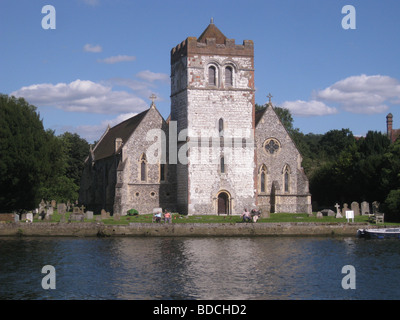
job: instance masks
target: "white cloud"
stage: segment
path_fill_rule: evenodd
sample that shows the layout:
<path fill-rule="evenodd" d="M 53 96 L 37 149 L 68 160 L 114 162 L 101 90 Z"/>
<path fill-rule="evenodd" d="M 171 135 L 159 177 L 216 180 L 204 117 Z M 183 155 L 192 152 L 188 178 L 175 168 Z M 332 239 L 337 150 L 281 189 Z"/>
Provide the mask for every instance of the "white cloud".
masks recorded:
<path fill-rule="evenodd" d="M 102 47 L 99 45 L 97 45 L 85 44 L 84 48 L 82 49 L 86 52 L 91 52 L 95 53 L 102 52 Z"/>
<path fill-rule="evenodd" d="M 74 128 L 66 128 L 65 132 L 66 131 L 70 131 L 77 132 L 81 137 L 86 139 L 87 141 L 92 142 L 100 139 L 100 138 L 105 131 L 108 125 L 112 127 L 120 123 L 125 120 L 137 115 L 137 113 L 126 113 L 118 115 L 116 118 L 102 121 L 99 125 L 84 125 L 78 126 Z"/>
<path fill-rule="evenodd" d="M 87 112 L 108 114 L 117 113 L 125 113 L 135 111 L 140 111 L 147 107 L 147 103 L 135 95 L 124 91 L 113 91 L 111 86 L 107 86 L 90 81 L 78 79 L 68 84 L 64 83 L 52 84 L 35 84 L 22 88 L 10 94 L 19 97 L 23 97 L 32 104 L 38 106 L 53 106 L 66 111 L 81 112 Z"/>
<path fill-rule="evenodd" d="M 387 111 L 389 107 L 385 104 L 390 103 L 397 103 L 400 98 L 400 84 L 398 80 L 388 76 L 376 75 L 369 76 L 364 74 L 357 76 L 352 76 L 339 81 L 323 90 L 318 91 L 313 93 L 313 98 L 317 100 L 338 103 L 345 110 L 349 112 L 356 113 L 370 114 L 381 113 Z"/>
<path fill-rule="evenodd" d="M 113 64 L 121 62 L 133 61 L 137 58 L 134 56 L 122 55 L 118 55 L 116 56 L 112 56 L 107 58 L 101 59 L 96 60 L 100 63 Z"/>
<path fill-rule="evenodd" d="M 150 82 L 156 81 L 169 82 L 170 80 L 170 76 L 164 73 L 155 73 L 148 70 L 146 70 L 138 73 L 135 75 L 139 78 Z"/>
<path fill-rule="evenodd" d="M 282 105 L 282 107 L 290 110 L 293 115 L 300 116 L 318 116 L 335 114 L 338 112 L 336 108 L 329 107 L 322 102 L 314 100 L 309 101 L 297 100 L 295 101 L 285 101 Z"/>

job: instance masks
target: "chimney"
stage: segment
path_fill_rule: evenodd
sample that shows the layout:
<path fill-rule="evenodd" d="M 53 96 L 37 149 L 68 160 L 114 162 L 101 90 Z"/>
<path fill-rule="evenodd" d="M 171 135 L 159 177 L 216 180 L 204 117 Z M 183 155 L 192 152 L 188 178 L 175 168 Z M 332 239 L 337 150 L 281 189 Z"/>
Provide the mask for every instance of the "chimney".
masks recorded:
<path fill-rule="evenodd" d="M 387 120 L 387 135 L 390 141 L 392 142 L 392 131 L 393 115 L 390 113 L 389 113 L 386 118 Z"/>

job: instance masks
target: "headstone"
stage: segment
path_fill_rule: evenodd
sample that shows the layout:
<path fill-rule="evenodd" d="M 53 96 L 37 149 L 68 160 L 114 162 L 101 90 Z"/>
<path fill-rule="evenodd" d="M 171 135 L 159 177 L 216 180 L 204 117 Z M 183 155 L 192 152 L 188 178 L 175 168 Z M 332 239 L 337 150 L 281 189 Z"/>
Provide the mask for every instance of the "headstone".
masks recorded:
<path fill-rule="evenodd" d="M 93 219 L 93 211 L 86 211 L 85 215 L 86 219 Z"/>
<path fill-rule="evenodd" d="M 53 207 L 51 206 L 49 207 L 48 208 L 46 214 L 48 215 L 52 215 L 53 213 Z"/>
<path fill-rule="evenodd" d="M 46 205 L 43 199 L 42 200 L 39 205 L 39 215 L 43 213 L 44 212 L 45 212 Z"/>
<path fill-rule="evenodd" d="M 361 204 L 361 214 L 364 215 L 368 215 L 370 213 L 369 204 L 368 202 L 364 201 Z"/>
<path fill-rule="evenodd" d="M 80 213 L 71 213 L 69 220 L 69 221 L 73 221 L 84 222 L 84 215 Z"/>
<path fill-rule="evenodd" d="M 113 215 L 114 221 L 120 221 L 120 215 L 119 214 L 115 214 Z"/>
<path fill-rule="evenodd" d="M 20 218 L 19 220 L 19 215 L 16 213 L 14 213 L 14 222 L 19 222 Z"/>
<path fill-rule="evenodd" d="M 25 222 L 27 218 L 26 219 L 27 215 L 26 213 L 22 213 L 21 216 L 20 222 L 21 220 L 21 222 Z"/>
<path fill-rule="evenodd" d="M 61 203 L 57 204 L 57 210 L 58 214 L 60 214 L 61 215 L 66 213 L 67 209 L 67 207 L 65 203 Z"/>
<path fill-rule="evenodd" d="M 339 212 L 341 211 L 337 212 L 336 217 L 337 218 L 343 218 L 342 214 Z"/>
<path fill-rule="evenodd" d="M 345 216 L 347 210 L 348 211 L 349 210 L 348 205 L 349 204 L 345 203 L 343 204 L 342 215 Z"/>
<path fill-rule="evenodd" d="M 316 217 L 319 218 L 323 218 L 323 216 L 322 212 L 319 211 L 319 213 L 318 211 Z"/>
<path fill-rule="evenodd" d="M 333 211 L 329 209 L 324 209 L 322 210 L 321 211 L 321 212 L 323 216 L 327 216 L 331 217 L 335 216 L 335 215 L 334 211 Z"/>
<path fill-rule="evenodd" d="M 336 210 L 336 215 L 339 214 L 340 214 L 340 206 L 337 202 L 335 205 L 335 207 L 337 211 Z"/>
<path fill-rule="evenodd" d="M 358 202 L 352 202 L 351 205 L 351 210 L 354 211 L 354 216 L 359 216 L 360 214 L 360 208 Z"/>
<path fill-rule="evenodd" d="M 26 221 L 29 222 L 33 222 L 33 214 L 31 213 L 27 213 L 26 216 Z"/>
<path fill-rule="evenodd" d="M 76 214 L 81 214 L 81 211 L 79 207 L 73 207 L 73 212 L 71 213 Z"/>
<path fill-rule="evenodd" d="M 107 219 L 107 213 L 103 208 L 101 211 L 101 219 Z"/>
<path fill-rule="evenodd" d="M 379 209 L 380 203 L 378 201 L 374 201 L 372 204 L 372 213 L 374 214 L 379 213 Z"/>
<path fill-rule="evenodd" d="M 52 200 L 51 202 L 51 206 L 52 208 L 56 208 L 56 200 Z"/>

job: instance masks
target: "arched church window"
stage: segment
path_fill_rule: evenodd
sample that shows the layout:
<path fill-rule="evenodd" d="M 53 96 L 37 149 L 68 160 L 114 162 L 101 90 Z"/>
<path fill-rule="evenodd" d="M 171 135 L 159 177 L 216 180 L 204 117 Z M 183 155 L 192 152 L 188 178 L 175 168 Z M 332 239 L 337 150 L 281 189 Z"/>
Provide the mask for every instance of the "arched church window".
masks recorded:
<path fill-rule="evenodd" d="M 218 127 L 219 125 L 219 136 L 223 136 L 224 125 L 224 121 L 221 117 L 219 120 Z"/>
<path fill-rule="evenodd" d="M 208 70 L 208 79 L 209 85 L 216 86 L 216 67 L 214 66 L 210 66 Z"/>
<path fill-rule="evenodd" d="M 225 85 L 228 86 L 232 86 L 233 84 L 233 71 L 232 67 L 229 66 L 225 68 Z"/>
<path fill-rule="evenodd" d="M 283 172 L 284 178 L 284 192 L 289 192 L 290 180 L 290 169 L 288 165 L 287 164 L 284 168 Z"/>
<path fill-rule="evenodd" d="M 266 192 L 267 176 L 267 169 L 265 165 L 263 165 L 260 169 L 260 191 L 261 193 L 265 193 Z"/>
<path fill-rule="evenodd" d="M 140 159 L 140 180 L 142 181 L 146 181 L 147 179 L 147 161 L 145 153 L 143 153 Z"/>

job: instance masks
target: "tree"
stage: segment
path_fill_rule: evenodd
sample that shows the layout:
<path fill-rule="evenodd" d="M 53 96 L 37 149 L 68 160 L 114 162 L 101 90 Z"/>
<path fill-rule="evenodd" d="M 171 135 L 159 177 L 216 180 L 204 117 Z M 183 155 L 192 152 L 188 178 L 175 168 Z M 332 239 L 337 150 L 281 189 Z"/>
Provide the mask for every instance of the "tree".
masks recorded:
<path fill-rule="evenodd" d="M 0 210 L 5 212 L 20 209 L 33 208 L 38 198 L 38 192 L 40 185 L 43 180 L 43 173 L 50 164 L 46 155 L 47 140 L 46 133 L 35 107 L 27 102 L 22 98 L 9 97 L 6 95 L 0 95 Z"/>
<path fill-rule="evenodd" d="M 80 185 L 80 180 L 84 167 L 84 159 L 88 156 L 89 152 L 89 143 L 85 140 L 75 133 L 66 132 L 59 136 L 65 148 L 67 165 L 66 170 L 66 177 L 72 179 L 74 183 L 78 186 Z"/>

